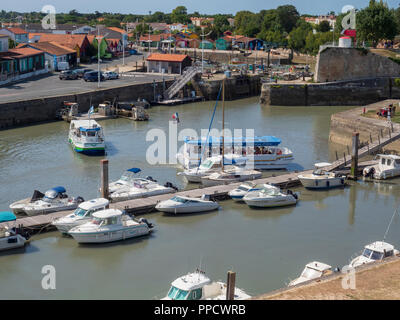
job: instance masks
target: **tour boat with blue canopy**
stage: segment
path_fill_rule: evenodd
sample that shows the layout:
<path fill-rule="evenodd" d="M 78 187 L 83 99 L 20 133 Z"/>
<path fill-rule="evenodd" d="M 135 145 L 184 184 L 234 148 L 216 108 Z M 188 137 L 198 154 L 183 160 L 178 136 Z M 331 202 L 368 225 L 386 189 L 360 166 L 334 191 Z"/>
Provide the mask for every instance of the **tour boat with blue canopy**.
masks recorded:
<path fill-rule="evenodd" d="M 59 186 L 51 189 L 47 191 L 43 194 L 39 191 L 35 190 L 35 191 L 31 199 L 26 199 L 15 202 L 10 205 L 10 209 L 11 209 L 16 213 L 24 213 L 30 216 L 35 215 L 42 214 L 46 214 L 52 212 L 76 209 L 80 203 L 85 200 L 81 197 L 70 197 L 66 194 L 66 190 L 63 186 Z"/>
<path fill-rule="evenodd" d="M 7 224 L 10 222 L 14 222 L 15 225 L 16 217 L 12 212 L 5 211 L 0 213 L 0 251 L 22 247 L 25 245 L 30 236 L 24 233 L 20 230 L 14 227 L 11 227 Z"/>
<path fill-rule="evenodd" d="M 285 169 L 294 159 L 292 151 L 285 147 L 280 147 L 281 139 L 274 136 L 262 136 L 258 137 L 224 137 L 225 155 L 234 154 L 240 156 L 246 157 L 247 161 L 246 165 L 255 169 Z M 218 156 L 222 154 L 222 137 L 208 137 L 194 138 L 186 137 L 182 148 L 182 152 L 177 154 L 177 158 L 180 164 L 186 169 L 190 169 L 198 166 L 202 159 L 202 156 L 209 157 Z"/>
<path fill-rule="evenodd" d="M 72 120 L 70 125 L 69 134 L 69 141 L 73 147 L 76 152 L 81 153 L 88 155 L 103 155 L 105 152 L 105 142 L 102 127 L 94 120 Z"/>

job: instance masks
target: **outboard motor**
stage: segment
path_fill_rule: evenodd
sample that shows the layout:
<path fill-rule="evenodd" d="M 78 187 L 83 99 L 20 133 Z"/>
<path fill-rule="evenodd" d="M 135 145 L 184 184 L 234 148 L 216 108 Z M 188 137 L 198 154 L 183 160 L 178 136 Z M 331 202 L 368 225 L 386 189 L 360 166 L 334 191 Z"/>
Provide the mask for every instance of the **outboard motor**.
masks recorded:
<path fill-rule="evenodd" d="M 139 222 L 144 223 L 150 228 L 153 228 L 154 227 L 152 223 L 150 223 L 147 219 L 143 218 L 141 218 L 140 217 Z"/>
<path fill-rule="evenodd" d="M 291 190 L 287 190 L 287 194 L 290 195 L 291 195 L 297 200 L 298 199 L 298 195 L 292 191 Z"/>
<path fill-rule="evenodd" d="M 365 177 L 373 177 L 375 173 L 375 168 L 372 167 L 372 169 L 371 167 L 365 175 Z"/>
<path fill-rule="evenodd" d="M 165 183 L 164 187 L 169 188 L 171 188 L 177 191 L 178 191 L 178 188 L 170 182 L 166 182 L 166 185 Z"/>
<path fill-rule="evenodd" d="M 154 179 L 150 176 L 148 176 L 144 179 L 151 181 L 156 182 L 158 181 Z"/>
<path fill-rule="evenodd" d="M 77 204 L 78 202 L 79 204 L 83 202 L 84 202 L 84 198 L 79 196 L 78 198 L 77 196 L 76 202 L 77 200 Z"/>

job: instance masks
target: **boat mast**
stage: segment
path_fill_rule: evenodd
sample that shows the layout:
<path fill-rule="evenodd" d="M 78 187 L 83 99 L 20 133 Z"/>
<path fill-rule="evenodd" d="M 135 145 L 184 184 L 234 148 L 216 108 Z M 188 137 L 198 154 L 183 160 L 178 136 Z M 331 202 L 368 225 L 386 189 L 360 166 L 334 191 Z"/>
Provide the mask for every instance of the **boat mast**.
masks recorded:
<path fill-rule="evenodd" d="M 223 97 L 222 100 L 222 172 L 224 172 L 224 150 L 225 146 L 224 141 L 224 116 L 225 98 L 225 77 L 223 78 L 222 97 Z"/>

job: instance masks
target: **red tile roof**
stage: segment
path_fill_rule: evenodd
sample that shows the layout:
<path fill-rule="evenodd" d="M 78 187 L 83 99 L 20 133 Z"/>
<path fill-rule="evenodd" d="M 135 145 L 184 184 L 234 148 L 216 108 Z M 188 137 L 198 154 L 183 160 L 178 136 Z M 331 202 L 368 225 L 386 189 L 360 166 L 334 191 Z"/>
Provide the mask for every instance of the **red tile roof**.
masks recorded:
<path fill-rule="evenodd" d="M 25 34 L 29 33 L 24 30 L 20 28 L 16 27 L 10 27 L 6 29 L 15 34 Z"/>
<path fill-rule="evenodd" d="M 182 62 L 187 58 L 191 59 L 190 58 L 188 55 L 178 54 L 165 54 L 153 53 L 145 60 L 150 61 L 156 61 L 175 62 Z"/>
<path fill-rule="evenodd" d="M 62 45 L 72 49 L 75 49 L 77 45 L 80 49 L 83 45 L 85 38 L 88 36 L 84 35 L 60 34 L 40 33 L 39 33 L 29 33 L 29 38 L 31 39 L 36 36 L 40 36 L 39 42 L 55 42 Z"/>
<path fill-rule="evenodd" d="M 117 32 L 122 34 L 127 33 L 126 31 L 120 28 L 116 27 L 107 27 L 107 29 Z"/>
<path fill-rule="evenodd" d="M 54 42 L 40 42 L 38 43 L 33 43 L 29 44 L 30 46 L 42 51 L 43 51 L 52 55 L 59 56 L 69 54 L 77 52 L 76 51 L 64 46 L 63 46 L 58 43 Z"/>
<path fill-rule="evenodd" d="M 15 48 L 13 49 L 9 49 L 8 53 L 13 53 L 19 56 L 17 57 L 20 58 L 36 55 L 44 52 L 31 48 Z"/>

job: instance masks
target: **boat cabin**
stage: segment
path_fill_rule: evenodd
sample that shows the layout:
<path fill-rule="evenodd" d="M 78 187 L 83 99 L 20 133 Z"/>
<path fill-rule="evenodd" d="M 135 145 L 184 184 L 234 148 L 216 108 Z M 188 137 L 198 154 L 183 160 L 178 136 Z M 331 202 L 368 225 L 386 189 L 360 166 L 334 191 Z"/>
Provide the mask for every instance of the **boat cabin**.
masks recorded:
<path fill-rule="evenodd" d="M 174 300 L 199 300 L 205 297 L 204 287 L 211 284 L 211 280 L 202 272 L 198 271 L 181 277 L 172 282 L 171 287 L 167 295 L 169 299 Z"/>
<path fill-rule="evenodd" d="M 78 216 L 82 218 L 91 216 L 94 212 L 102 210 L 105 210 L 106 208 L 109 204 L 109 200 L 102 198 L 97 198 L 99 199 L 95 199 L 81 203 L 78 207 L 74 212 L 73 215 Z"/>
<path fill-rule="evenodd" d="M 362 255 L 363 256 L 369 259 L 377 261 L 383 260 L 385 258 L 389 257 L 394 256 L 395 252 L 394 246 L 387 243 L 378 241 L 366 246 L 365 247 L 363 252 Z"/>
<path fill-rule="evenodd" d="M 392 155 L 378 155 L 379 159 L 379 169 L 381 170 L 385 170 L 389 169 L 396 168 L 400 169 L 400 156 Z"/>
<path fill-rule="evenodd" d="M 313 262 L 308 264 L 307 264 L 301 275 L 301 277 L 307 278 L 310 279 L 314 279 L 319 278 L 327 274 L 329 274 L 332 268 L 331 266 L 320 262 Z"/>
<path fill-rule="evenodd" d="M 78 138 L 82 138 L 90 142 L 92 139 L 95 143 L 99 138 L 102 139 L 101 126 L 97 124 L 97 122 L 93 120 L 78 120 L 74 121 L 71 121 L 70 130 L 73 134 L 75 136 Z"/>
<path fill-rule="evenodd" d="M 122 211 L 115 209 L 105 209 L 107 210 L 103 210 L 93 213 L 91 223 L 96 225 L 101 226 L 113 225 L 122 224 L 122 215 L 123 215 Z"/>

